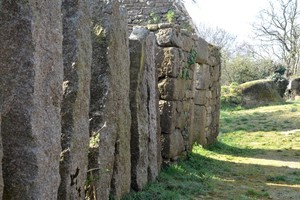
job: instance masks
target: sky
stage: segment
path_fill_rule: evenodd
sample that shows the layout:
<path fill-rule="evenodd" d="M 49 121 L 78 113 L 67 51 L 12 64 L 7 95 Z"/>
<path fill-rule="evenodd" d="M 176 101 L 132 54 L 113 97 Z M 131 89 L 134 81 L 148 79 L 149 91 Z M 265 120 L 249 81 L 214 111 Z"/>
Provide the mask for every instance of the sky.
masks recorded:
<path fill-rule="evenodd" d="M 257 16 L 259 11 L 265 8 L 268 4 L 268 0 L 196 0 L 196 6 L 189 3 L 192 0 L 185 0 L 186 4 L 186 7 L 189 12 L 195 23 L 203 23 L 210 26 L 215 27 L 217 26 L 224 29 L 228 32 L 237 36 L 237 39 L 242 41 L 245 40 L 249 40 L 249 36 L 252 30 L 251 25 L 255 20 Z"/>

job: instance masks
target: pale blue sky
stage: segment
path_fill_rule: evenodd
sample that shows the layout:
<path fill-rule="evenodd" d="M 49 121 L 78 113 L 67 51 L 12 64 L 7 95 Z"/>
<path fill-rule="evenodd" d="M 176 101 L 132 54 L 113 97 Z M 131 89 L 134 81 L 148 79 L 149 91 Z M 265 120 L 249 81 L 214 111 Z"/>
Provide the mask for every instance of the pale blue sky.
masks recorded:
<path fill-rule="evenodd" d="M 251 23 L 254 22 L 259 11 L 265 8 L 268 4 L 268 0 L 197 0 L 197 6 L 194 5 L 190 6 L 188 2 L 192 0 L 184 0 L 187 2 L 186 6 L 192 16 L 196 22 L 200 22 L 208 25 L 220 27 L 233 34 L 237 35 L 239 40 L 247 39 L 247 37 L 251 32 Z"/>

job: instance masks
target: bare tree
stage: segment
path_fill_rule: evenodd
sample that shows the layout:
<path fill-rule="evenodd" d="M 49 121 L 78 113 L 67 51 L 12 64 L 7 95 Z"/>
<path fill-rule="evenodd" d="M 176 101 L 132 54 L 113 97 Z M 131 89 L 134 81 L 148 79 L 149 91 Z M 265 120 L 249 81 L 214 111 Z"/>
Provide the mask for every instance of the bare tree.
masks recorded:
<path fill-rule="evenodd" d="M 232 51 L 234 48 L 234 46 L 237 36 L 230 33 L 223 29 L 218 27 L 214 27 L 208 26 L 204 24 L 198 24 L 197 27 L 200 37 L 201 37 L 210 43 L 221 48 L 223 50 L 228 51 Z"/>
<path fill-rule="evenodd" d="M 293 75 L 299 73 L 300 46 L 300 23 L 299 25 L 300 16 L 298 4 L 298 0 L 270 0 L 268 8 L 260 11 L 258 21 L 253 25 L 255 37 L 262 42 L 262 47 L 264 51 L 268 52 L 272 52 L 273 56 L 275 56 L 283 62 L 284 62 L 287 67 L 287 75 Z"/>

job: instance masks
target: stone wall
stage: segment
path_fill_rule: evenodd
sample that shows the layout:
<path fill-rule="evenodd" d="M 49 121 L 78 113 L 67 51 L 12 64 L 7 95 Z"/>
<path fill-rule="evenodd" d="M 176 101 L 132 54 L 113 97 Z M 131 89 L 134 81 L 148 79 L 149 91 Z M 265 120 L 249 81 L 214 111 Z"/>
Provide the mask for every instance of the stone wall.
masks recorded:
<path fill-rule="evenodd" d="M 215 141 L 218 131 L 219 116 L 220 78 L 220 54 L 218 49 L 210 45 L 200 38 L 188 32 L 177 27 L 170 26 L 159 29 L 155 32 L 158 46 L 156 63 L 158 72 L 160 99 L 159 103 L 161 116 L 162 144 L 162 154 L 165 160 L 174 160 L 192 150 L 193 144 L 197 143 L 203 145 L 208 145 Z"/>
<path fill-rule="evenodd" d="M 172 23 L 175 23 L 179 25 L 183 28 L 191 27 L 192 25 L 191 20 L 187 12 L 182 3 L 182 1 L 178 0 L 154 0 L 156 1 L 151 0 L 147 1 L 148 0 L 121 0 L 122 4 L 127 8 L 128 12 L 128 20 L 129 30 L 132 30 L 133 25 L 145 25 L 155 23 L 159 23 L 168 22 L 166 15 L 169 11 L 174 11 L 174 16 L 172 19 Z"/>
<path fill-rule="evenodd" d="M 157 25 L 153 32 L 141 27 L 134 29 L 129 39 L 126 10 L 120 6 L 119 1 L 99 0 L 83 1 L 60 0 L 40 1 L 28 0 L 26 1 L 0 1 L 0 131 L 0 198 L 9 200 L 50 199 L 119 199 L 132 189 L 141 191 L 149 181 L 154 181 L 158 175 L 163 161 L 175 160 L 190 151 L 195 142 L 206 145 L 214 141 L 218 132 L 220 59 L 219 50 L 197 37 L 183 30 L 178 26 L 167 24 Z M 166 1 L 162 6 L 170 5 L 173 1 Z"/>

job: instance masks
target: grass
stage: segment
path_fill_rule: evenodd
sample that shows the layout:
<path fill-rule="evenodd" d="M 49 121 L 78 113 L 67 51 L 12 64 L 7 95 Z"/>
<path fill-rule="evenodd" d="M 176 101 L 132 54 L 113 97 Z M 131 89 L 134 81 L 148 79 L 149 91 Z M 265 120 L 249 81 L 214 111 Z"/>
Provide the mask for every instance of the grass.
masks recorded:
<path fill-rule="evenodd" d="M 188 155 L 187 160 L 181 161 L 174 165 L 164 167 L 156 182 L 148 184 L 144 190 L 139 192 L 132 192 L 123 198 L 123 200 L 130 200 L 165 199 L 169 200 L 202 199 L 246 200 L 255 199 L 300 199 L 300 119 L 300 102 L 291 102 L 281 105 L 268 106 L 250 109 L 236 108 L 225 108 L 221 111 L 220 128 L 221 132 L 216 143 L 206 148 L 195 146 L 192 152 Z"/>

